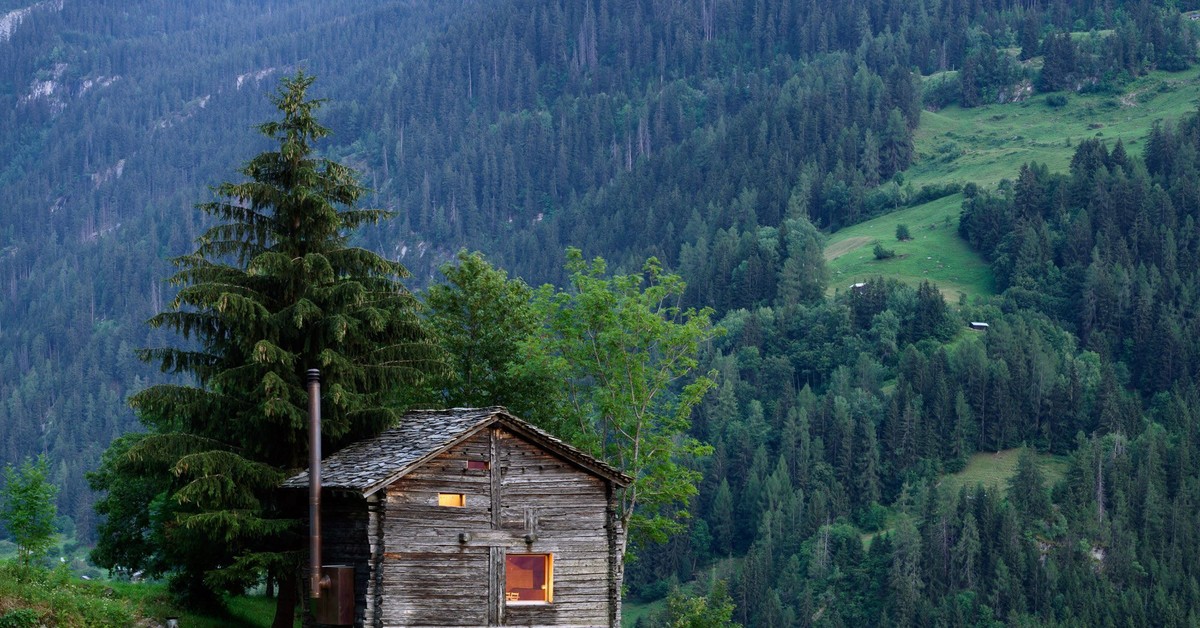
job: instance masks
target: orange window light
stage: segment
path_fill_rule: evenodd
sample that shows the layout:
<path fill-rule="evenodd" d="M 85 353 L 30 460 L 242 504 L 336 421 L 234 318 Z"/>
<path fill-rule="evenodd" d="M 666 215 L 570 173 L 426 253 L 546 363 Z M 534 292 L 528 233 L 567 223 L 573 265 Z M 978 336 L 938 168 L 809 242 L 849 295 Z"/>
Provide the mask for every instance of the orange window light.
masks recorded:
<path fill-rule="evenodd" d="M 553 558 L 551 554 L 508 554 L 506 558 L 506 584 L 505 599 L 508 604 L 542 604 L 551 603 L 553 599 Z"/>
<path fill-rule="evenodd" d="M 465 507 L 465 495 L 460 493 L 438 493 L 438 505 L 444 507 Z"/>

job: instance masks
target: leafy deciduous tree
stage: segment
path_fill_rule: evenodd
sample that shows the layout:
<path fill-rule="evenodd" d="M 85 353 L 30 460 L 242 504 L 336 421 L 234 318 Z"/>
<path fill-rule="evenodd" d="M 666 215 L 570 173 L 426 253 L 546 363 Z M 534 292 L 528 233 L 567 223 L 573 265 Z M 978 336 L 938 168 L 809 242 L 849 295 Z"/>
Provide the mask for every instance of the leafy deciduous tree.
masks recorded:
<path fill-rule="evenodd" d="M 492 267 L 480 253 L 461 251 L 457 256 L 458 264 L 444 264 L 440 270 L 449 283 L 430 286 L 425 297 L 430 325 L 447 357 L 449 367 L 445 378 L 432 382 L 440 401 L 448 406 L 479 406 L 504 405 L 518 415 L 537 423 L 543 423 L 556 413 L 552 391 L 554 379 L 547 374 L 519 370 L 515 365 L 520 359 L 521 344 L 536 335 L 541 323 L 532 306 L 533 290 L 520 279 L 509 279 L 504 271 Z"/>
<path fill-rule="evenodd" d="M 739 624 L 732 619 L 735 608 L 723 581 L 717 581 L 708 596 L 690 596 L 677 588 L 672 591 L 667 600 L 666 625 L 670 628 L 740 628 Z"/>
<path fill-rule="evenodd" d="M 524 367 L 558 374 L 562 382 L 563 419 L 552 428 L 570 441 L 603 458 L 635 478 L 633 484 L 620 492 L 620 513 L 630 537 L 640 541 L 663 541 L 668 534 L 682 529 L 679 519 L 688 513 L 683 507 L 696 492 L 700 473 L 680 462 L 682 457 L 707 455 L 712 449 L 687 435 L 692 410 L 714 383 L 714 374 L 694 376 L 699 346 L 721 331 L 710 324 L 711 309 L 685 309 L 678 305 L 686 285 L 677 275 L 665 273 L 656 258 L 648 259 L 641 273 L 606 277 L 606 263 L 598 257 L 588 264 L 578 249 L 569 249 L 567 268 L 571 275 L 571 288 L 560 292 L 547 285 L 540 289 L 534 303 L 546 323 L 542 336 L 525 345 Z"/>
<path fill-rule="evenodd" d="M 0 523 L 8 530 L 17 547 L 19 560 L 26 566 L 43 555 L 53 542 L 55 534 L 54 522 L 57 511 L 55 500 L 59 488 L 48 481 L 49 463 L 44 455 L 34 460 L 26 460 L 19 468 L 7 464 L 4 470 L 4 483 L 0 491 Z"/>

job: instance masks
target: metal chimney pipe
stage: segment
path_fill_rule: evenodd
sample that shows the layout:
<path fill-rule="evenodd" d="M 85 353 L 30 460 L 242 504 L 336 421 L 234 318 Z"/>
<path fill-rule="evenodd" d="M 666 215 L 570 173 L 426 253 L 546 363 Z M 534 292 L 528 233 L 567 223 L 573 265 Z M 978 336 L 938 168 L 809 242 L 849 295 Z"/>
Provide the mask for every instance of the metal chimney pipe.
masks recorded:
<path fill-rule="evenodd" d="M 318 600 L 321 596 L 321 540 L 320 517 L 321 481 L 321 457 L 320 370 L 310 368 L 307 372 L 307 379 L 309 394 L 309 412 L 310 416 L 309 433 L 309 458 L 310 488 L 309 492 L 310 520 L 310 597 Z"/>

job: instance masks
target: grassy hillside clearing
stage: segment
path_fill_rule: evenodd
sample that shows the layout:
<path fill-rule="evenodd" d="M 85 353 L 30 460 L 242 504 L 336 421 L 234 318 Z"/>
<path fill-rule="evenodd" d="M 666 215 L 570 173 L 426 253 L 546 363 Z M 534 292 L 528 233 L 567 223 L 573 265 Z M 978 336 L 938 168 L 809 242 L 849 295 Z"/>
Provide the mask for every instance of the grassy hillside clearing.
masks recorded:
<path fill-rule="evenodd" d="M 961 487 L 965 486 L 970 489 L 978 484 L 998 489 L 1002 494 L 1007 491 L 1009 478 L 1015 474 L 1020 449 L 1009 449 L 996 452 L 984 452 L 973 454 L 968 461 L 967 465 L 962 471 L 944 476 L 939 485 L 939 491 L 944 494 L 957 494 Z M 1061 480 L 1065 472 L 1067 462 L 1064 457 L 1038 453 L 1038 465 L 1046 480 L 1046 487 L 1049 488 Z"/>
<path fill-rule="evenodd" d="M 960 472 L 944 475 L 938 484 L 939 491 L 944 495 L 956 495 L 964 485 L 970 490 L 980 484 L 1000 491 L 1002 495 L 1008 491 L 1008 481 L 1016 472 L 1019 449 L 1010 449 L 997 452 L 987 452 L 977 453 L 971 456 L 966 467 Z M 1036 454 L 1039 468 L 1045 479 L 1045 488 L 1050 489 L 1064 477 L 1067 461 L 1065 457 L 1046 454 Z M 882 531 L 861 534 L 864 550 L 868 550 L 875 539 L 890 532 L 891 527 L 887 526 Z"/>
<path fill-rule="evenodd" d="M 847 290 L 851 284 L 879 275 L 895 278 L 914 286 L 925 280 L 933 282 L 940 288 L 948 302 L 955 303 L 961 293 L 971 296 L 990 294 L 994 292 L 992 273 L 986 262 L 957 235 L 958 217 L 962 201 L 960 193 L 918 206 L 899 210 L 841 230 L 831 236 L 825 251 L 831 277 L 830 292 Z M 896 253 L 895 257 L 878 261 L 872 251 L 876 242 Z M 907 224 L 912 239 L 902 242 L 895 239 L 896 224 Z"/>
<path fill-rule="evenodd" d="M 1115 144 L 1120 137 L 1133 154 L 1156 120 L 1174 120 L 1196 109 L 1200 95 L 1200 71 L 1194 68 L 1181 72 L 1154 72 L 1129 83 L 1121 95 L 1064 93 L 1068 103 L 1058 108 L 1048 105 L 1046 94 L 1035 94 L 1023 102 L 984 106 L 968 109 L 952 106 L 936 112 L 924 111 L 915 139 L 918 161 L 904 176 L 917 188 L 927 184 L 954 182 L 992 186 L 1004 178 L 1012 178 L 1022 164 L 1032 161 L 1046 164 L 1052 171 L 1066 171 L 1076 144 L 1083 138 L 1098 137 Z"/>
<path fill-rule="evenodd" d="M 965 109 L 953 105 L 937 112 L 924 111 L 915 140 L 918 162 L 905 173 L 905 186 L 916 190 L 926 185 L 975 183 L 988 188 L 1005 178 L 1014 178 L 1021 165 L 1033 161 L 1046 164 L 1052 171 L 1066 171 L 1079 140 L 1095 136 L 1113 144 L 1121 138 L 1131 153 L 1141 153 L 1140 146 L 1156 120 L 1174 120 L 1195 109 L 1200 101 L 1200 69 L 1175 73 L 1153 72 L 1130 83 L 1122 95 L 1068 93 L 1065 106 L 1051 107 L 1045 94 L 1037 94 L 1024 101 Z M 951 303 L 964 293 L 967 297 L 994 294 L 994 281 L 988 264 L 956 235 L 962 195 L 953 195 L 913 207 L 905 208 L 841 230 L 831 235 L 824 253 L 831 272 L 830 293 L 847 289 L 850 285 L 874 276 L 891 277 L 914 286 L 927 279 L 936 284 Z M 876 260 L 872 250 L 876 242 L 896 253 L 894 259 Z M 913 239 L 901 243 L 894 238 L 897 224 L 907 224 Z M 956 80 L 951 73 L 925 80 Z"/>
<path fill-rule="evenodd" d="M 627 626 L 635 626 L 640 619 L 654 615 L 662 612 L 667 608 L 666 599 L 664 598 L 650 602 L 634 602 L 626 600 L 622 602 L 622 625 Z"/>

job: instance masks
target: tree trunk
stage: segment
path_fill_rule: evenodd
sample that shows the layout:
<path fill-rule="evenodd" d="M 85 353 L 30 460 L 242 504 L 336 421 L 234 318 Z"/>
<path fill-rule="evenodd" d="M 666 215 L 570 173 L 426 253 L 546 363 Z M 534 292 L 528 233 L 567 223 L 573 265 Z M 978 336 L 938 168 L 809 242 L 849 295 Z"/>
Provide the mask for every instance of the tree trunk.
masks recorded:
<path fill-rule="evenodd" d="M 272 628 L 293 628 L 295 619 L 295 613 L 298 597 L 298 581 L 294 573 L 286 572 L 279 575 L 278 582 L 279 586 L 276 601 L 276 610 Z"/>

